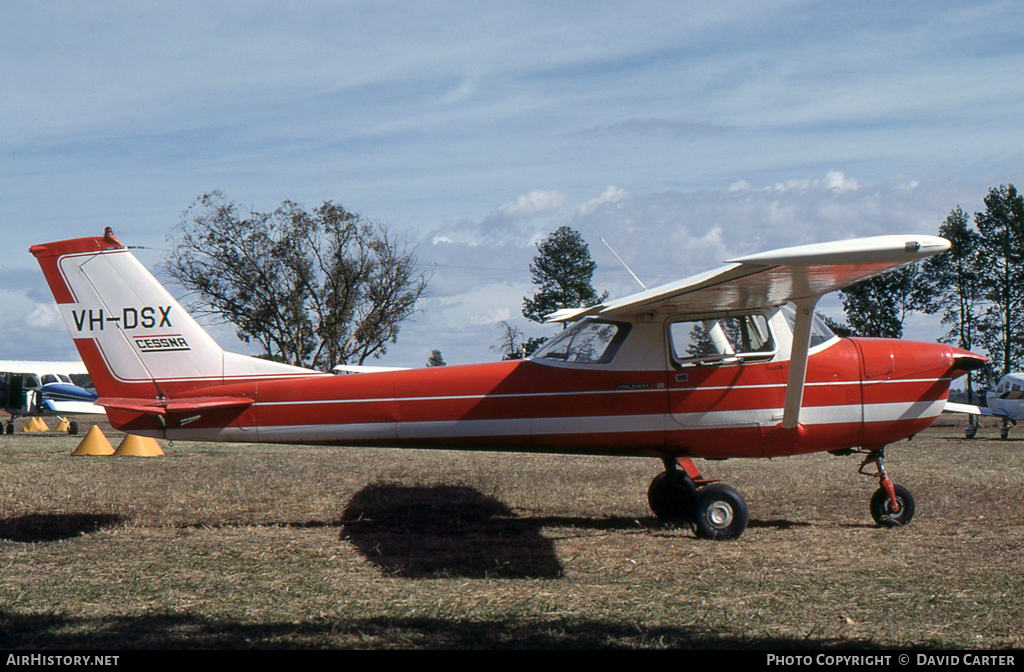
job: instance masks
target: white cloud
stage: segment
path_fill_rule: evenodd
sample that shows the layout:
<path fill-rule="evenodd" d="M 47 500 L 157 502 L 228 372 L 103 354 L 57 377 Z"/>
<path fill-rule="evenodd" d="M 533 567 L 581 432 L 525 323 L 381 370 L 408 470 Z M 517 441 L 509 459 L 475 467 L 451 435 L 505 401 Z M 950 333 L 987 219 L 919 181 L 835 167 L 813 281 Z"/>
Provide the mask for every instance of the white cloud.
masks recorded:
<path fill-rule="evenodd" d="M 604 204 L 617 202 L 629 197 L 629 193 L 610 184 L 601 195 L 596 198 L 592 199 L 578 209 L 579 215 L 585 215 Z"/>
<path fill-rule="evenodd" d="M 768 189 L 778 192 L 807 191 L 822 188 L 841 193 L 849 191 L 856 191 L 861 187 L 856 179 L 846 177 L 844 173 L 839 171 L 829 171 L 823 179 L 791 179 L 784 182 L 778 182 Z M 747 183 L 742 180 L 743 185 Z"/>
<path fill-rule="evenodd" d="M 510 220 L 526 219 L 558 208 L 565 202 L 566 197 L 556 190 L 534 190 L 528 194 L 519 196 L 519 198 L 500 207 L 500 213 Z"/>
<path fill-rule="evenodd" d="M 61 316 L 55 304 L 36 304 L 25 316 L 25 323 L 31 327 L 50 327 L 58 324 L 64 326 Z"/>
<path fill-rule="evenodd" d="M 834 171 L 830 171 L 826 176 L 823 182 L 825 187 L 841 193 L 846 191 L 857 190 L 860 188 L 857 180 L 848 178 L 842 172 Z"/>

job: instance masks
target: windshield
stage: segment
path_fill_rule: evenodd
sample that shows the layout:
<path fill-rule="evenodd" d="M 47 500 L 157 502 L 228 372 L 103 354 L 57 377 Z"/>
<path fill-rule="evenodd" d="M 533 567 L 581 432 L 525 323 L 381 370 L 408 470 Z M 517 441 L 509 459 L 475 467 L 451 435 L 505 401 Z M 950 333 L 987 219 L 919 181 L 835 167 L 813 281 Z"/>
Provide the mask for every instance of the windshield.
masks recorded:
<path fill-rule="evenodd" d="M 607 322 L 594 320 L 586 320 L 564 331 L 544 344 L 534 355 L 533 359 L 592 364 L 604 364 L 611 361 L 630 328 L 628 324 Z"/>
<path fill-rule="evenodd" d="M 811 348 L 824 343 L 836 337 L 836 336 L 820 317 L 817 313 L 815 313 L 812 322 L 810 341 Z M 795 332 L 795 324 L 796 312 L 793 304 L 786 304 L 781 306 L 781 310 L 787 321 L 791 332 Z"/>

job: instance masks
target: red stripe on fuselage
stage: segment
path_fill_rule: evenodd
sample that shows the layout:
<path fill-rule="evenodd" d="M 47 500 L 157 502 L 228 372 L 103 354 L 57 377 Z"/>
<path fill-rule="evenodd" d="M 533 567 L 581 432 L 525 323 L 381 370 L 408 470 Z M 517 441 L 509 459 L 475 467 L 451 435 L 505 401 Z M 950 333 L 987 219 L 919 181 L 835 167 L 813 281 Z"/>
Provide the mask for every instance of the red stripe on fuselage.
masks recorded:
<path fill-rule="evenodd" d="M 288 428 L 312 428 L 317 443 L 450 447 L 489 447 L 574 453 L 655 455 L 668 452 L 715 457 L 782 455 L 857 446 L 866 441 L 898 441 L 928 425 L 932 418 L 894 420 L 866 435 L 862 422 L 839 422 L 808 426 L 798 440 L 781 444 L 771 433 L 775 427 L 765 422 L 736 427 L 689 427 L 672 421 L 672 413 L 782 409 L 789 364 L 761 363 L 663 371 L 616 371 L 599 368 L 551 366 L 530 360 L 339 376 L 316 376 L 305 379 L 271 379 L 178 390 L 175 398 L 192 395 L 245 396 L 257 400 L 252 409 L 230 422 L 241 428 L 260 426 L 260 440 L 288 440 Z M 862 395 L 875 403 L 904 403 L 944 399 L 948 391 L 951 357 L 947 346 L 916 344 L 932 352 L 930 368 L 920 366 L 925 357 L 911 356 L 913 379 L 901 381 L 900 344 L 893 345 L 895 367 L 883 377 L 862 383 L 859 357 L 851 341 L 842 341 L 810 358 L 804 401 L 805 408 L 860 407 Z M 385 427 L 375 439 L 346 438 L 344 426 Z M 229 411 L 219 411 L 216 416 L 205 412 L 187 428 L 220 427 Z M 158 427 L 157 419 L 134 416 L 130 421 Z M 512 429 L 506 433 L 495 430 L 504 420 Z M 123 422 L 122 412 L 111 416 L 112 421 Z M 471 434 L 477 425 L 489 430 Z"/>

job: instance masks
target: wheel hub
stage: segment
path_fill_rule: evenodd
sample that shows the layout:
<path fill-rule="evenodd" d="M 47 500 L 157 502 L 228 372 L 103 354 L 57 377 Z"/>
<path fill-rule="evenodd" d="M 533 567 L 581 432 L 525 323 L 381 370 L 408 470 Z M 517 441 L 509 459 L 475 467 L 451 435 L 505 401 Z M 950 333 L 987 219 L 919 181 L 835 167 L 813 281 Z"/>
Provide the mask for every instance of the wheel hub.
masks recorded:
<path fill-rule="evenodd" d="M 722 501 L 716 501 L 708 507 L 706 517 L 711 526 L 717 529 L 723 529 L 728 527 L 732 522 L 734 517 L 734 513 L 733 509 L 728 502 Z"/>

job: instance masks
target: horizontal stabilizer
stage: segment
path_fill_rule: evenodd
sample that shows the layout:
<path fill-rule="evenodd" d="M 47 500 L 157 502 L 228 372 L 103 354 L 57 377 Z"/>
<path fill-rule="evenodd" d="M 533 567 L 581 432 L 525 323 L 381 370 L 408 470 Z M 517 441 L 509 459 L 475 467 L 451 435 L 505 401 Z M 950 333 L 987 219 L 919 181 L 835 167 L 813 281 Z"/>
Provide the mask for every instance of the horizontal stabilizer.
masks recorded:
<path fill-rule="evenodd" d="M 218 408 L 244 408 L 253 404 L 254 400 L 246 397 L 213 396 L 209 397 L 194 397 L 179 399 L 141 399 L 101 397 L 95 403 L 103 407 L 154 415 L 163 415 L 167 413 L 194 412 Z"/>
<path fill-rule="evenodd" d="M 1001 409 L 994 409 L 987 407 L 981 407 L 973 405 L 955 403 L 947 402 L 943 410 L 944 412 L 953 413 L 958 413 L 972 415 L 981 415 L 995 417 L 1009 417 L 1007 412 Z"/>
<path fill-rule="evenodd" d="M 351 365 L 344 364 L 335 366 L 332 370 L 333 373 L 338 374 L 367 373 L 374 373 L 389 372 L 407 370 L 408 367 L 370 366 L 372 365 Z"/>

